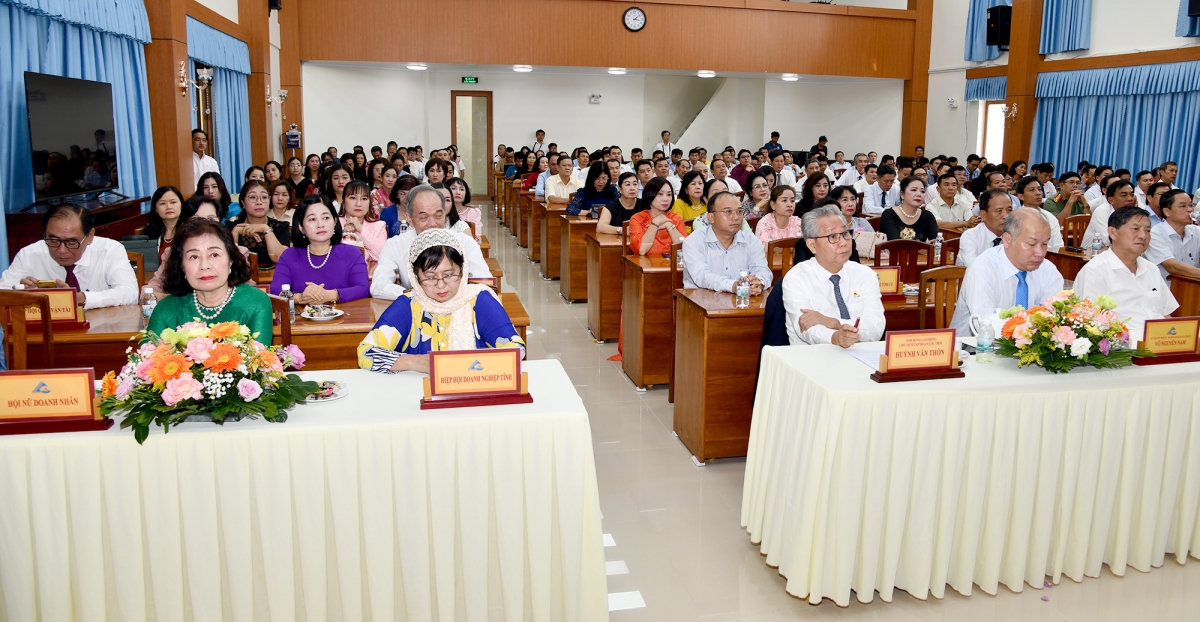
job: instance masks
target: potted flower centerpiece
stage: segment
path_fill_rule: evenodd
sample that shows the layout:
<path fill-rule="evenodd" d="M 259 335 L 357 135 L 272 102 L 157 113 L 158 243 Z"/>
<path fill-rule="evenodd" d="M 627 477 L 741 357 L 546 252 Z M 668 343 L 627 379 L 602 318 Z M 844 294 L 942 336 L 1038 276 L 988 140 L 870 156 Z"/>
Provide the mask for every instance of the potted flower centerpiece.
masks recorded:
<path fill-rule="evenodd" d="M 249 328 L 234 321 L 210 325 L 197 320 L 157 334 L 145 331 L 135 337 L 142 345 L 127 350 L 128 362 L 119 373 L 108 372 L 102 379 L 100 408 L 103 415 L 125 414 L 120 428 L 133 428 L 135 438 L 140 444 L 146 439 L 152 422 L 164 428 L 164 432 L 184 421 L 201 419 L 222 425 L 227 419 L 261 416 L 270 422 L 284 422 L 287 418 L 286 410 L 318 389 L 317 383 L 302 381 L 296 374 L 285 374 L 284 369 L 302 369 L 306 357 L 296 345 L 266 347 L 254 340 Z"/>
<path fill-rule="evenodd" d="M 1094 304 L 1090 299 L 1081 299 L 1071 290 L 1065 290 L 1043 301 L 1041 305 L 1028 309 L 1018 306 L 1001 312 L 1000 317 L 1006 321 L 1002 328 L 1000 337 L 995 340 L 997 354 L 1018 358 L 1018 366 L 1037 365 L 1054 373 L 1067 372 L 1078 366 L 1091 366 L 1099 368 L 1117 368 L 1131 365 L 1134 357 L 1154 356 L 1148 351 L 1130 347 L 1130 336 L 1124 321 L 1115 313 L 1116 303 L 1109 295 L 1098 296 Z"/>

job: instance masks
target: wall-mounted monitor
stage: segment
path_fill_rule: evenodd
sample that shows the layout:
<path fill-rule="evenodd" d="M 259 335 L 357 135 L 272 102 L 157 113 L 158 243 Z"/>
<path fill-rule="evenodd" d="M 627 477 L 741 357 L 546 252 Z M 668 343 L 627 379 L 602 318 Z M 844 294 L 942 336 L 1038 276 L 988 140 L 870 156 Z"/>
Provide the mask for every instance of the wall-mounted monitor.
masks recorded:
<path fill-rule="evenodd" d="M 114 128 L 114 111 L 111 84 L 39 73 L 24 72 L 35 196 L 42 200 L 117 189 L 118 185 L 116 153 L 118 148 Z"/>

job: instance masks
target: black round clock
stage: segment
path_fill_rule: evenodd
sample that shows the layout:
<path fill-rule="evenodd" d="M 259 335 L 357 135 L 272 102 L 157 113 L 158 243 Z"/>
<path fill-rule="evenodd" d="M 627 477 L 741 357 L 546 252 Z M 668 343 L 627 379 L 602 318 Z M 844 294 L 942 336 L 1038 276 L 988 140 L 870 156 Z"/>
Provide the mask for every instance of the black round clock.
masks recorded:
<path fill-rule="evenodd" d="M 644 28 L 646 24 L 646 15 L 644 11 L 637 7 L 631 7 L 625 11 L 623 18 L 623 24 L 630 32 L 637 32 Z"/>

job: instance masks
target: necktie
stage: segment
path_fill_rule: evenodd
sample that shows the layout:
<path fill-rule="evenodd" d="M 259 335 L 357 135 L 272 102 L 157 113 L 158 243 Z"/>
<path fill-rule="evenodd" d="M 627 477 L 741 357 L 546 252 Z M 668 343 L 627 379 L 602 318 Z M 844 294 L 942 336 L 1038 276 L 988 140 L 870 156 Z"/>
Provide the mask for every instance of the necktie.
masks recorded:
<path fill-rule="evenodd" d="M 833 285 L 833 289 L 840 316 L 840 319 L 846 320 L 850 319 L 850 314 L 847 306 L 846 305 L 839 287 L 840 275 L 835 274 L 830 276 L 830 280 Z"/>
<path fill-rule="evenodd" d="M 1026 283 L 1027 272 L 1023 271 L 1020 271 L 1016 274 L 1018 281 L 1016 289 L 1015 304 L 1028 309 L 1028 297 L 1029 295 L 1027 281 Z"/>
<path fill-rule="evenodd" d="M 77 290 L 82 291 L 74 271 L 76 266 L 72 265 L 65 267 L 66 273 L 66 277 L 65 282 L 68 286 Z"/>
<path fill-rule="evenodd" d="M 992 245 L 993 247 L 996 246 L 1000 245 L 1002 242 L 1002 238 L 998 237 L 997 237 L 993 240 Z"/>

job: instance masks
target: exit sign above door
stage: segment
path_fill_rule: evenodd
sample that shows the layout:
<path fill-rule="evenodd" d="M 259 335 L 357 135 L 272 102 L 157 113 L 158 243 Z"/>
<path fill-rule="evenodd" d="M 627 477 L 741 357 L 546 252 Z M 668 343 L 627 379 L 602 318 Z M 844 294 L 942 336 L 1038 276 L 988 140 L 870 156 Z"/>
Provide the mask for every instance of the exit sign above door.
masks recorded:
<path fill-rule="evenodd" d="M 463 84 L 477 84 L 479 79 L 475 76 L 463 76 L 461 79 Z"/>

